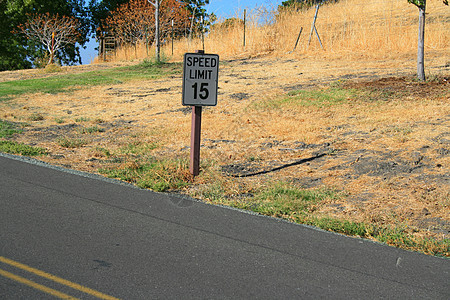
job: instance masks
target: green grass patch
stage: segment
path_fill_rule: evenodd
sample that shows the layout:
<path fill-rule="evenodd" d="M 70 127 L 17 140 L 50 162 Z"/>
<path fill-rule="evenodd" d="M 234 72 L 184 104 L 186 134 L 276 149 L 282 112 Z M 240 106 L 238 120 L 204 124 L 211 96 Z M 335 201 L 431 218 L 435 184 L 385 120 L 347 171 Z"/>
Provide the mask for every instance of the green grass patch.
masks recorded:
<path fill-rule="evenodd" d="M 141 188 L 148 188 L 158 192 L 163 192 L 169 190 L 175 190 L 185 187 L 191 183 L 191 176 L 188 167 L 188 161 L 171 159 L 159 160 L 151 158 L 148 162 L 142 163 L 133 161 L 121 164 L 120 166 L 103 169 L 98 170 L 100 173 L 104 174 L 110 178 L 114 178 L 126 181 L 134 184 Z"/>
<path fill-rule="evenodd" d="M 21 80 L 9 81 L 0 83 L 0 99 L 4 97 L 16 96 L 28 93 L 43 93 L 56 94 L 68 90 L 69 88 L 90 86 L 104 84 L 116 84 L 121 82 L 100 72 L 88 72 L 88 73 L 68 75 L 57 75 L 46 78 Z"/>
<path fill-rule="evenodd" d="M 425 238 L 416 237 L 408 232 L 408 228 L 405 226 L 398 226 L 394 227 L 374 227 L 370 235 L 378 241 L 393 246 L 409 250 L 422 252 L 426 254 L 445 257 L 450 257 L 450 239 L 443 239 L 441 240 Z"/>
<path fill-rule="evenodd" d="M 159 146 L 155 143 L 146 143 L 138 141 L 137 141 L 130 143 L 120 148 L 119 151 L 123 154 L 145 155 L 146 155 L 151 151 L 157 148 Z"/>
<path fill-rule="evenodd" d="M 65 119 L 62 117 L 58 117 L 54 119 L 56 123 L 61 124 L 65 122 Z"/>
<path fill-rule="evenodd" d="M 338 88 L 332 88 L 324 90 L 301 90 L 289 93 L 287 98 L 283 102 L 295 104 L 294 105 L 298 104 L 302 106 L 306 106 L 325 107 L 342 103 L 348 100 L 349 97 L 353 94 L 352 91 Z"/>
<path fill-rule="evenodd" d="M 12 141 L 0 141 L 0 152 L 14 154 L 18 154 L 26 156 L 35 156 L 46 155 L 47 151 L 44 149 L 39 147 L 35 147 Z"/>
<path fill-rule="evenodd" d="M 80 118 L 76 118 L 75 121 L 75 122 L 79 123 L 80 122 L 86 122 L 90 121 L 90 119 L 85 117 L 78 117 Z"/>
<path fill-rule="evenodd" d="M 16 133 L 20 133 L 23 131 L 17 127 L 19 126 L 17 125 L 6 121 L 0 120 L 0 138 L 3 138 L 11 136 L 15 134 Z"/>
<path fill-rule="evenodd" d="M 371 227 L 366 225 L 365 223 L 355 222 L 333 218 L 327 217 L 322 217 L 320 218 L 307 218 L 302 222 L 308 225 L 312 225 L 324 230 L 331 231 L 347 235 L 363 237 L 369 237 L 369 231 Z"/>
<path fill-rule="evenodd" d="M 355 222 L 327 217 L 318 218 L 310 217 L 308 218 L 303 218 L 299 223 L 311 225 L 326 230 L 352 236 L 357 236 L 365 238 L 370 238 L 376 241 L 400 248 L 413 251 L 418 251 L 426 254 L 445 257 L 446 256 L 450 256 L 450 239 L 444 239 L 441 240 L 418 237 L 414 236 L 408 229 L 407 226 L 402 226 L 400 225 L 393 227 L 380 226 L 361 222 Z"/>
<path fill-rule="evenodd" d="M 204 186 L 200 189 L 196 190 L 193 196 L 199 198 L 209 201 L 216 204 L 226 205 L 231 206 L 243 208 L 234 203 L 231 199 L 227 199 L 226 193 L 226 189 L 222 182 L 217 181 L 211 183 Z"/>
<path fill-rule="evenodd" d="M 324 89 L 298 90 L 289 92 L 287 95 L 282 96 L 271 99 L 266 99 L 255 103 L 255 108 L 260 109 L 297 109 L 307 107 L 324 108 L 345 103 L 352 99 L 360 97 L 360 92 L 354 89 L 345 89 L 338 86 L 333 86 Z"/>
<path fill-rule="evenodd" d="M 29 115 L 29 120 L 32 121 L 40 121 L 44 120 L 44 116 L 42 114 L 38 113 L 33 113 L 30 117 Z"/>
<path fill-rule="evenodd" d="M 57 144 L 65 148 L 79 148 L 83 146 L 88 144 L 88 143 L 85 139 L 75 138 L 58 138 L 57 140 Z"/>
<path fill-rule="evenodd" d="M 159 67 L 163 67 L 168 65 L 168 57 L 161 53 L 159 62 L 155 57 L 154 57 L 150 59 L 147 58 L 142 61 L 141 63 L 133 67 L 142 68 L 148 68 Z M 178 63 L 174 63 L 175 66 Z"/>
<path fill-rule="evenodd" d="M 325 200 L 336 199 L 341 196 L 333 190 L 302 190 L 284 183 L 276 183 L 256 192 L 253 197 L 244 201 L 234 200 L 226 200 L 225 196 L 226 192 L 221 187 L 214 184 L 202 192 L 202 196 L 215 203 L 229 205 L 239 208 L 252 211 L 264 215 L 285 219 L 296 223 L 314 226 L 321 229 L 351 236 L 355 236 L 372 239 L 382 243 L 408 250 L 417 251 L 436 256 L 450 256 L 450 239 L 445 239 L 441 240 L 422 238 L 414 236 L 407 226 L 386 227 L 368 223 L 351 221 L 325 216 L 315 216 L 314 211 L 322 205 Z"/>
<path fill-rule="evenodd" d="M 95 149 L 95 150 L 98 154 L 102 156 L 109 157 L 112 155 L 110 150 L 106 148 L 97 146 Z"/>
<path fill-rule="evenodd" d="M 120 83 L 135 80 L 143 80 L 154 79 L 177 72 L 181 73 L 181 63 L 163 63 L 159 64 L 143 63 L 135 66 L 113 68 L 111 69 L 87 72 L 78 74 L 58 74 L 50 77 L 44 78 L 20 80 L 9 81 L 0 83 L 0 100 L 5 100 L 9 99 L 13 96 L 17 96 L 27 93 L 46 93 L 55 94 L 73 89 L 77 89 L 90 86 L 120 84 Z"/>
<path fill-rule="evenodd" d="M 105 122 L 104 120 L 100 118 L 97 118 L 92 121 L 97 124 L 101 124 Z"/>
<path fill-rule="evenodd" d="M 283 183 L 276 183 L 258 192 L 257 192 L 253 200 L 245 202 L 239 204 L 239 208 L 248 209 L 258 213 L 275 217 L 281 217 L 291 219 L 296 219 L 296 216 L 312 213 L 324 200 L 338 197 L 336 192 L 329 190 L 304 190 L 293 187 Z"/>
<path fill-rule="evenodd" d="M 80 134 L 91 134 L 99 132 L 103 132 L 106 131 L 102 128 L 97 126 L 91 126 L 89 127 L 81 128 L 78 130 Z"/>
<path fill-rule="evenodd" d="M 14 154 L 18 154 L 26 156 L 38 156 L 47 154 L 47 151 L 44 149 L 39 147 L 35 147 L 13 141 L 0 140 L 0 152 Z M 6 138 L 11 136 L 17 133 L 22 133 L 22 129 L 19 128 L 20 125 L 1 120 L 0 121 L 0 138 Z"/>

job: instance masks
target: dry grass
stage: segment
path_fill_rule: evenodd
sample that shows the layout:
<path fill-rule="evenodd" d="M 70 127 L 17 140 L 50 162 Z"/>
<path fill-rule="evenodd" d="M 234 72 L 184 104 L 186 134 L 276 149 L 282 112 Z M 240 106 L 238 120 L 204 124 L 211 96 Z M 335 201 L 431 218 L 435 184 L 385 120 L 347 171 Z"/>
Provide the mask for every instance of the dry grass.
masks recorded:
<path fill-rule="evenodd" d="M 205 38 L 205 52 L 219 54 L 222 58 L 251 57 L 270 54 L 282 56 L 293 50 L 300 28 L 303 30 L 298 47 L 289 57 L 298 58 L 308 55 L 313 56 L 362 58 L 390 58 L 415 53 L 417 48 L 418 12 L 416 7 L 402 0 L 379 0 L 370 2 L 358 0 L 342 0 L 337 3 L 322 6 L 319 11 L 316 27 L 324 46 L 323 52 L 317 38 L 314 33 L 309 46 L 308 42 L 315 9 L 300 11 L 269 12 L 271 17 L 267 17 L 267 11 L 256 8 L 248 12 L 246 36 L 246 47 L 243 46 L 243 24 L 238 24 L 230 27 L 216 26 Z M 428 1 L 427 6 L 427 17 L 425 43 L 427 50 L 444 50 L 449 48 L 450 27 L 448 25 L 450 8 L 439 1 Z M 203 48 L 202 40 L 198 38 L 193 40 L 183 39 L 175 42 L 173 58 L 169 41 L 163 51 L 167 57 L 171 57 L 175 60 L 181 60 L 184 53 Z M 126 47 L 119 51 L 114 58 L 117 61 L 144 58 L 154 53 L 153 49 L 147 50 L 143 44 L 135 48 Z M 236 17 L 242 17 L 243 12 L 237 12 Z"/>

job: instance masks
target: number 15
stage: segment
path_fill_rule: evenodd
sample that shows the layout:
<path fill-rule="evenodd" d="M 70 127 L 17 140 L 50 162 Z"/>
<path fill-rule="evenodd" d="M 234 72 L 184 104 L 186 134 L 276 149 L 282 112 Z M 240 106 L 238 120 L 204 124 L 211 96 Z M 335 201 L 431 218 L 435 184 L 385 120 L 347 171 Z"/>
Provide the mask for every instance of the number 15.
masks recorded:
<path fill-rule="evenodd" d="M 207 99 L 209 95 L 209 90 L 207 89 L 208 85 L 208 83 L 201 83 L 200 86 L 199 90 L 198 88 L 198 83 L 195 83 L 192 87 L 194 90 L 194 100 L 198 99 L 198 97 L 203 100 Z"/>

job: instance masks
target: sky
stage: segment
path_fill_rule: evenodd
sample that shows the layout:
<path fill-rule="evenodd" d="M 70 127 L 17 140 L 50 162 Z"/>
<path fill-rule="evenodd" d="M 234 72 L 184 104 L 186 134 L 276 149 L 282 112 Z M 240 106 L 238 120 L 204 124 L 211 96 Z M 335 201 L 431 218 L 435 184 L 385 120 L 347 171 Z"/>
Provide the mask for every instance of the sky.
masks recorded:
<path fill-rule="evenodd" d="M 210 0 L 210 4 L 206 6 L 208 13 L 215 13 L 219 18 L 223 18 L 236 17 L 237 12 L 241 12 L 245 9 L 252 9 L 258 6 L 262 6 L 269 7 L 273 6 L 275 7 L 279 5 L 284 0 Z"/>
<path fill-rule="evenodd" d="M 205 6 L 208 12 L 216 14 L 220 20 L 232 17 L 238 17 L 242 18 L 242 14 L 244 9 L 250 10 L 260 6 L 264 6 L 269 8 L 276 7 L 281 4 L 282 0 L 210 0 L 210 4 Z M 95 40 L 95 38 L 91 38 L 90 42 L 86 44 L 87 48 L 85 49 L 81 49 L 82 64 L 88 64 L 93 61 L 97 54 L 97 51 L 94 49 L 98 46 Z"/>

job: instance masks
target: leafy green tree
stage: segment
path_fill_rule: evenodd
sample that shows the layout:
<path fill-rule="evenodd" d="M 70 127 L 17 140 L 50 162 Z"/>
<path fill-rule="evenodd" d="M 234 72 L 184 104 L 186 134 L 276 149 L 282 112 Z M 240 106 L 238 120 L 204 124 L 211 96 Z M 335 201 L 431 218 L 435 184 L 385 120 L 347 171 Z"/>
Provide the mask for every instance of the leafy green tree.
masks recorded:
<path fill-rule="evenodd" d="M 214 13 L 208 14 L 204 6 L 209 4 L 209 0 L 181 0 L 185 3 L 189 12 L 190 20 L 189 36 L 197 32 L 201 32 L 207 30 L 217 19 Z"/>
<path fill-rule="evenodd" d="M 18 25 L 26 23 L 29 14 L 43 14 L 47 13 L 54 14 L 58 13 L 62 16 L 75 17 L 79 20 L 81 25 L 79 30 L 81 34 L 79 44 L 84 45 L 88 38 L 89 24 L 83 0 L 0 0 L 0 71 L 5 70 L 9 70 L 31 68 L 36 60 L 41 57 L 46 53 L 45 47 L 40 43 L 27 39 L 23 34 L 17 34 Z M 76 62 L 81 62 L 79 50 L 79 46 L 73 45 L 68 45 L 56 53 L 59 60 L 65 64 L 72 64 Z"/>
<path fill-rule="evenodd" d="M 426 0 L 408 0 L 409 3 L 413 4 L 418 7 L 419 11 L 419 28 L 418 45 L 417 68 L 417 75 L 420 80 L 425 81 L 424 58 L 424 46 L 425 24 L 425 18 L 426 4 Z M 443 0 L 444 5 L 448 5 L 448 0 Z"/>
<path fill-rule="evenodd" d="M 195 19 L 199 20 L 203 17 L 205 20 L 209 17 L 204 6 L 209 4 L 209 0 L 182 0 L 186 5 L 187 8 L 190 13 L 191 16 L 194 16 Z"/>
<path fill-rule="evenodd" d="M 31 63 L 27 58 L 27 48 L 21 46 L 27 44 L 26 38 L 22 36 L 22 37 L 15 36 L 12 32 L 19 24 L 26 20 L 25 15 L 29 8 L 29 5 L 23 1 L 0 1 L 0 71 L 19 69 L 29 68 L 33 65 Z"/>
<path fill-rule="evenodd" d="M 278 12 L 288 8 L 293 8 L 299 10 L 307 9 L 317 4 L 323 4 L 327 3 L 338 2 L 338 0 L 286 0 L 281 3 L 278 8 Z"/>

